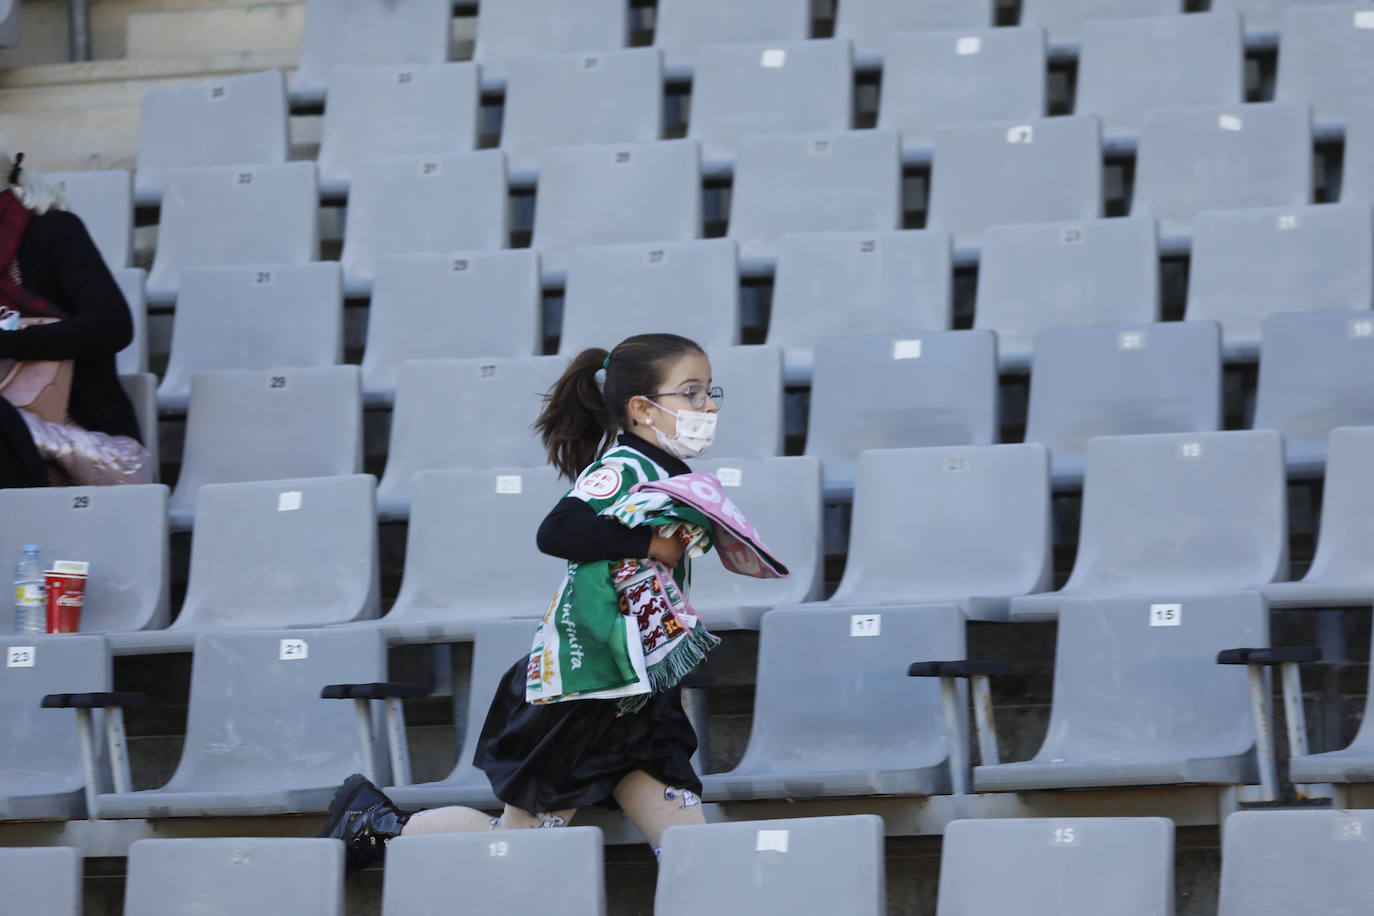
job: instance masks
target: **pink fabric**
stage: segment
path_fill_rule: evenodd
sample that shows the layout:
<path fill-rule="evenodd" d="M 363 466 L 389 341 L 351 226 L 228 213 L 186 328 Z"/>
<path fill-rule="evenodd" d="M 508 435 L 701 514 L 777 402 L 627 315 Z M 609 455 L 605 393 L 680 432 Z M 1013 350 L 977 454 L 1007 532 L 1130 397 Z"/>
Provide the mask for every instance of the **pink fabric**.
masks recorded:
<path fill-rule="evenodd" d="M 723 485 L 715 475 L 707 472 L 696 472 L 635 485 L 631 492 L 649 491 L 666 493 L 674 499 L 703 513 L 714 523 L 716 548 L 725 567 L 732 572 L 758 578 L 788 578 L 791 572 L 769 550 L 756 529 L 725 494 Z"/>

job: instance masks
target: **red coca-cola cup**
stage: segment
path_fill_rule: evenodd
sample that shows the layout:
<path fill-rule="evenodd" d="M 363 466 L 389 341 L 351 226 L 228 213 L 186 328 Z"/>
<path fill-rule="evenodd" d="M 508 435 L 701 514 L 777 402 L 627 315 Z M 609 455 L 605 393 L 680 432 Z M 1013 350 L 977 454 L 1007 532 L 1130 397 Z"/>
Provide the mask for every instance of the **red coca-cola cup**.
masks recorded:
<path fill-rule="evenodd" d="M 45 574 L 47 594 L 47 629 L 49 633 L 79 633 L 81 613 L 83 607 L 87 576 L 79 573 L 59 571 L 49 571 Z"/>

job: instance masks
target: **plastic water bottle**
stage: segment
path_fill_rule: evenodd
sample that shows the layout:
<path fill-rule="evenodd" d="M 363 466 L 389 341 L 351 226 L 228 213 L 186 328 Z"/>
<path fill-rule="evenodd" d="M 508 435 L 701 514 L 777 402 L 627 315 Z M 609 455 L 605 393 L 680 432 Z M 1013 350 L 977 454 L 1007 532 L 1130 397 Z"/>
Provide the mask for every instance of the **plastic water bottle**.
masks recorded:
<path fill-rule="evenodd" d="M 15 614 L 16 632 L 22 634 L 41 634 L 46 632 L 46 610 L 44 596 L 44 576 L 39 557 L 40 548 L 36 545 L 24 545 L 23 557 L 17 568 L 15 576 Z"/>

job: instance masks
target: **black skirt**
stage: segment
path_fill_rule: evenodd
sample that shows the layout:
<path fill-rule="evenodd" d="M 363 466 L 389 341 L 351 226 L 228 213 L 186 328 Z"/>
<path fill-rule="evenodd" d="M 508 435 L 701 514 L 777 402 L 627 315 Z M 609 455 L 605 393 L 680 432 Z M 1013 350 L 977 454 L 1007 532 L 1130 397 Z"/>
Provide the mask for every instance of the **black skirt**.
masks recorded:
<path fill-rule="evenodd" d="M 657 694 L 639 712 L 620 714 L 615 700 L 582 700 L 532 706 L 524 700 L 527 662 L 522 658 L 504 674 L 486 719 L 473 763 L 488 775 L 495 795 L 502 801 L 534 815 L 608 802 L 620 780 L 639 769 L 669 786 L 701 793 L 701 784 L 689 761 L 697 747 L 697 737 L 682 707 L 679 688 Z"/>

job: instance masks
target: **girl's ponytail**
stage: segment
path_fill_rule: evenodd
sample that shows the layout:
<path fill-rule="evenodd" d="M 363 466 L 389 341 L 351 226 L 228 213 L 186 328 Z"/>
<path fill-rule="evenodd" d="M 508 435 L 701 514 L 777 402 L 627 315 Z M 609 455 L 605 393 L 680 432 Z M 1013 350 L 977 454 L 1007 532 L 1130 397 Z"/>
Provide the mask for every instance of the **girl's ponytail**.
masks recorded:
<path fill-rule="evenodd" d="M 592 463 L 614 439 L 618 423 L 608 410 L 598 378 L 609 355 L 607 350 L 600 348 L 587 348 L 575 357 L 563 374 L 544 397 L 544 406 L 534 425 L 546 447 L 550 463 L 565 477 L 573 481 L 583 468 Z"/>

